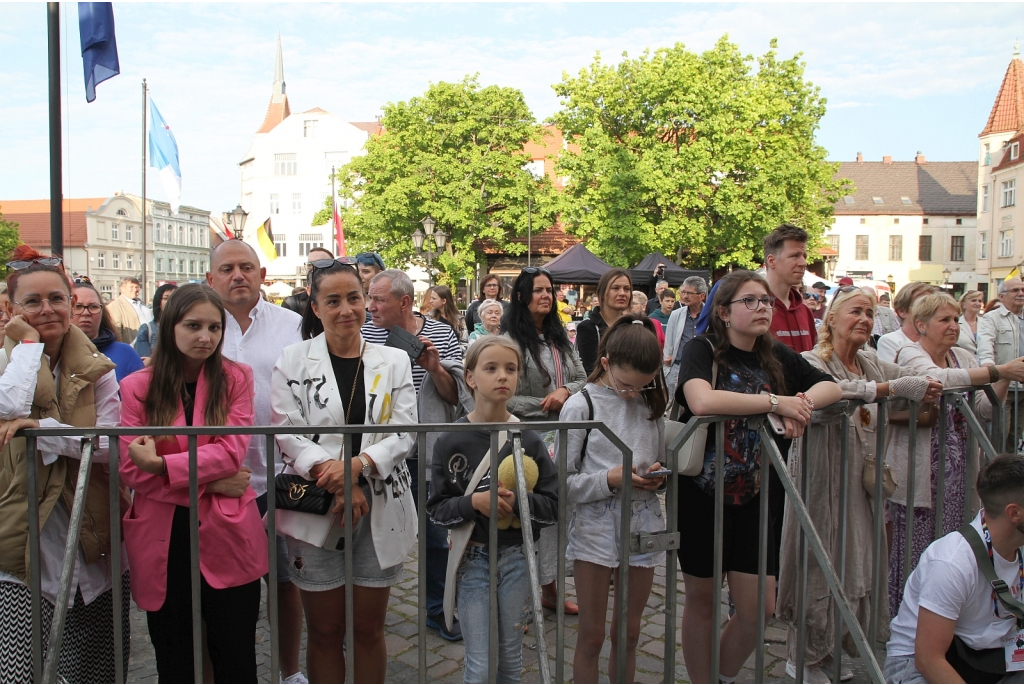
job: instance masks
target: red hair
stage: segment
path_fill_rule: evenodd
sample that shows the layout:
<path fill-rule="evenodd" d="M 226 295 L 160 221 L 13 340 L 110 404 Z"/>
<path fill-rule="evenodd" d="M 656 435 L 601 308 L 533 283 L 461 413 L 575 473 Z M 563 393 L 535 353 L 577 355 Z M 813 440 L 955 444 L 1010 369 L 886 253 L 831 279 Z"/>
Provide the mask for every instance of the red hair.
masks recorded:
<path fill-rule="evenodd" d="M 6 280 L 8 293 L 13 302 L 17 286 L 17 282 L 21 276 L 38 272 L 50 272 L 59 275 L 66 286 L 70 295 L 73 287 L 62 266 L 49 266 L 37 263 L 33 263 L 24 269 L 10 272 Z M 34 248 L 24 244 L 16 247 L 10 256 L 10 261 L 24 260 L 29 261 L 45 257 Z"/>

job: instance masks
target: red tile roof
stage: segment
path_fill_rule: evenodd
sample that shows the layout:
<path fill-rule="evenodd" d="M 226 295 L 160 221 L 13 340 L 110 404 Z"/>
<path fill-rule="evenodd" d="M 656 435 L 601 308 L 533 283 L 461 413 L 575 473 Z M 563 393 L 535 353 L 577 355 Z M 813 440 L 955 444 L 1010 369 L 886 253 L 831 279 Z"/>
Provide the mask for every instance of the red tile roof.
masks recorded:
<path fill-rule="evenodd" d="M 1024 129 L 1005 142 L 1001 161 L 990 170 L 993 172 L 1001 171 L 1024 163 Z M 1010 153 L 1013 142 L 1018 144 L 1018 154 L 1016 159 L 1011 159 Z"/>
<path fill-rule="evenodd" d="M 579 239 L 566 233 L 559 221 L 552 226 L 545 229 L 537 228 L 531 238 L 531 249 L 533 255 L 558 255 L 570 247 L 581 242 Z M 502 255 L 506 253 L 495 246 L 489 241 L 477 241 L 474 246 L 489 255 Z M 527 237 L 520 237 L 512 240 L 511 242 L 527 246 Z"/>
<path fill-rule="evenodd" d="M 842 162 L 835 178 L 845 178 L 852 181 L 856 192 L 839 200 L 834 206 L 834 214 L 839 215 L 952 215 L 974 216 L 977 211 L 977 190 L 978 166 L 976 161 L 963 162 Z M 875 204 L 874 197 L 881 198 L 881 204 Z M 846 197 L 852 199 L 852 203 L 846 201 Z M 910 204 L 903 202 L 905 196 Z"/>
<path fill-rule="evenodd" d="M 273 102 L 273 96 L 268 106 L 267 112 L 263 123 L 257 133 L 268 133 L 291 114 L 290 106 L 287 95 L 282 95 L 282 102 Z"/>
<path fill-rule="evenodd" d="M 351 125 L 367 132 L 372 136 L 380 134 L 383 129 L 379 121 L 375 121 L 371 122 L 349 122 Z"/>
<path fill-rule="evenodd" d="M 1009 65 L 985 127 L 978 137 L 996 133 L 1021 130 L 1024 126 L 1024 63 L 1015 55 Z"/>
<path fill-rule="evenodd" d="M 0 200 L 0 212 L 5 220 L 19 223 L 19 237 L 25 243 L 38 249 L 50 247 L 50 200 Z M 85 214 L 88 209 L 97 210 L 110 198 L 82 198 L 80 199 L 64 199 L 63 204 L 63 234 L 65 247 L 82 247 L 87 239 L 86 219 Z"/>

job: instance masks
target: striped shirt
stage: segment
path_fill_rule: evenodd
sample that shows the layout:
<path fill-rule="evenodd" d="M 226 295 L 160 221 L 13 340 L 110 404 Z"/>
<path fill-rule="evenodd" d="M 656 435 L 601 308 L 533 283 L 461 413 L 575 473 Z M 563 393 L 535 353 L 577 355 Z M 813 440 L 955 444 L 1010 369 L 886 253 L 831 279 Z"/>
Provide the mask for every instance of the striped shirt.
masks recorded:
<path fill-rule="evenodd" d="M 443 322 L 426 318 L 419 314 L 415 314 L 416 318 L 423 320 L 423 326 L 418 335 L 427 337 L 438 350 L 439 356 L 441 360 L 450 359 L 461 360 L 463 356 L 461 347 L 452 327 Z M 361 332 L 363 339 L 368 342 L 381 345 L 385 345 L 390 330 L 375 326 L 371 321 L 362 326 Z M 427 374 L 426 370 L 414 361 L 412 365 L 412 372 L 415 389 L 418 395 Z"/>

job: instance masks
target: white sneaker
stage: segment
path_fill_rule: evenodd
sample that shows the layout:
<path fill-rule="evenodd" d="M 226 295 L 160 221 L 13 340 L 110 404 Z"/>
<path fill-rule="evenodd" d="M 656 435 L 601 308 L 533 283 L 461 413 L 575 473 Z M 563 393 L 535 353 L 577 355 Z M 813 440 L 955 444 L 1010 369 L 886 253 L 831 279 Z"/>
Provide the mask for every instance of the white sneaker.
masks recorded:
<path fill-rule="evenodd" d="M 803 683 L 812 684 L 828 684 L 832 682 L 819 665 L 804 666 Z M 785 669 L 787 676 L 796 679 L 796 668 L 795 663 L 788 660 Z"/>
<path fill-rule="evenodd" d="M 290 685 L 308 685 L 308 680 L 301 671 L 299 671 L 285 678 L 281 677 L 280 683 Z"/>
<path fill-rule="evenodd" d="M 840 678 L 841 682 L 847 682 L 853 679 L 854 675 L 852 670 L 848 664 L 844 661 L 841 665 L 841 674 Z M 832 656 L 828 656 L 823 659 L 821 663 L 821 667 L 823 671 L 828 674 L 832 674 L 834 670 L 834 664 Z"/>

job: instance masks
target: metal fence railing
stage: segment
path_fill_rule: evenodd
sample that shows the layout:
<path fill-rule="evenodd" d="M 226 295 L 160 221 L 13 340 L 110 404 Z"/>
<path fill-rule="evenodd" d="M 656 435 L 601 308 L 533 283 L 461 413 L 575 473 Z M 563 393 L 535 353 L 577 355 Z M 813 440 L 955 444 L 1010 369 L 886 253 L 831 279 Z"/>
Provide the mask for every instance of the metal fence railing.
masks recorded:
<path fill-rule="evenodd" d="M 118 435 L 179 435 L 188 436 L 191 570 L 194 670 L 195 682 L 202 682 L 197 454 L 197 438 L 202 435 L 250 435 L 267 440 L 268 492 L 275 492 L 276 434 L 308 434 L 309 427 L 162 427 L 26 429 L 19 433 L 27 438 L 27 454 L 35 454 L 35 440 L 43 436 L 83 436 L 83 451 L 61 579 L 44 662 L 40 574 L 39 507 L 36 498 L 28 497 L 33 682 L 56 682 L 63 627 L 93 450 L 99 436 L 109 436 L 111 543 L 115 551 L 121 546 Z M 882 490 L 884 459 L 876 459 L 877 472 L 874 505 L 872 622 L 865 633 L 844 591 L 848 493 L 853 484 L 849 470 L 849 416 L 861 403 L 841 402 L 831 408 L 831 417 L 817 411 L 809 431 L 826 430 L 838 422 L 842 431 L 839 540 L 836 559 L 823 543 L 808 512 L 808 468 L 800 469 L 800 483 L 795 483 L 762 415 L 747 417 L 694 417 L 668 447 L 673 456 L 700 424 L 712 424 L 722 445 L 726 420 L 746 418 L 759 427 L 764 471 L 774 467 L 784 488 L 790 510 L 799 523 L 799 588 L 806 589 L 808 563 L 812 557 L 823 573 L 836 611 L 834 682 L 838 682 L 842 637 L 846 626 L 871 682 L 884 682 L 875 654 L 879 605 L 885 593 L 885 532 Z M 498 454 L 498 431 L 508 431 L 512 441 L 518 491 L 524 494 L 522 430 L 557 431 L 558 500 L 555 644 L 553 669 L 549 663 L 528 514 L 523 516 L 524 544 L 534 588 L 532 607 L 542 682 L 565 682 L 565 618 L 567 523 L 567 430 L 589 429 L 601 433 L 622 452 L 623 473 L 630 473 L 633 457 L 631 449 L 601 421 L 523 422 L 514 425 L 473 423 L 373 426 L 372 433 L 415 433 L 419 455 L 426 455 L 427 433 L 475 431 L 490 432 L 492 454 Z M 666 531 L 641 537 L 630 532 L 630 516 L 620 516 L 620 560 L 633 554 L 666 549 L 666 572 L 664 680 L 676 681 L 678 606 L 677 578 L 678 520 L 678 478 L 669 477 L 665 491 Z M 989 385 L 943 392 L 941 399 L 938 494 L 943 492 L 947 403 L 952 402 L 966 419 L 971 443 L 977 443 L 988 460 L 997 453 L 986 424 L 970 408 L 974 392 L 987 392 L 995 405 L 999 405 Z M 619 570 L 617 681 L 624 681 L 627 664 L 628 563 Z M 763 607 L 767 589 L 769 477 L 761 478 L 758 599 Z M 498 661 L 497 554 L 490 555 L 490 601 L 489 682 L 496 682 Z M 718 450 L 715 467 L 715 577 L 722 576 L 724 453 Z M 113 621 L 116 682 L 125 682 L 120 615 L 125 598 L 119 582 L 113 582 Z M 418 681 L 427 682 L 426 583 L 418 583 Z M 277 586 L 270 582 L 266 606 L 270 632 L 270 673 L 279 672 Z M 419 579 L 426 579 L 426 489 L 421 487 L 417 513 Z M 490 549 L 497 549 L 498 459 L 491 459 Z M 803 675 L 806 618 L 802 591 L 797 612 L 797 681 Z M 355 654 L 352 584 L 345 584 L 346 652 Z M 885 455 L 888 400 L 877 401 L 877 454 Z M 351 481 L 345 484 L 345 540 L 352 540 Z M 720 633 L 712 630 L 712 682 L 719 678 Z M 316 427 L 319 434 L 347 434 L 368 432 L 364 426 Z M 627 477 L 618 493 L 622 512 L 629 512 L 632 495 L 630 481 Z M 26 459 L 28 492 L 37 492 L 37 460 Z M 760 647 L 755 652 L 755 682 L 765 682 L 765 653 Z M 267 497 L 267 528 L 276 529 L 276 498 Z M 915 453 L 916 404 L 910 403 L 910 455 Z M 991 436 L 1004 437 L 1001 411 L 993 410 Z M 276 546 L 268 545 L 269 578 L 277 578 Z M 913 504 L 915 458 L 908 462 L 908 502 Z M 428 483 L 428 458 L 419 458 L 417 478 L 421 484 Z M 757 644 L 763 646 L 767 619 L 761 610 L 757 628 Z M 120 555 L 111 554 L 112 577 L 121 578 Z M 722 600 L 722 584 L 715 582 L 713 604 L 717 612 Z M 353 578 L 352 555 L 345 555 L 345 578 Z M 906 542 L 913 540 L 913 516 L 907 515 Z M 807 463 L 809 440 L 800 441 L 802 463 Z M 970 500 L 976 470 L 971 466 L 966 497 Z M 346 680 L 353 682 L 353 659 L 346 659 Z M 351 465 L 351 441 L 345 441 L 344 461 Z M 966 501 L 964 518 L 973 517 L 970 501 Z M 939 515 L 944 504 L 941 495 L 936 505 Z M 903 579 L 910 573 L 908 553 Z"/>

